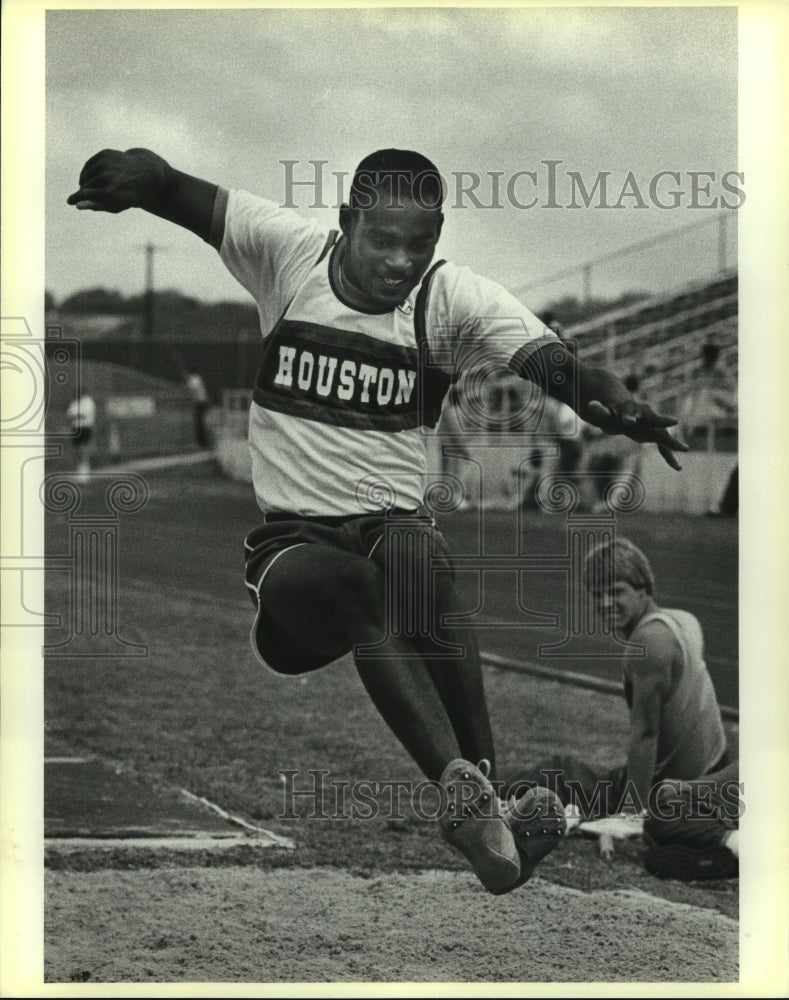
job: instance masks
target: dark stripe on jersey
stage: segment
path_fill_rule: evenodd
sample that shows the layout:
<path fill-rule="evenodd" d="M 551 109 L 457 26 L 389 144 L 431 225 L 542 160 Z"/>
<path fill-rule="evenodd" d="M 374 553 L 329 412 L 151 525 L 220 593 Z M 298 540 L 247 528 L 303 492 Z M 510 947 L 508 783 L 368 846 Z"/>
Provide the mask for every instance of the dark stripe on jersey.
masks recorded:
<path fill-rule="evenodd" d="M 414 322 L 417 344 L 427 343 L 426 317 L 427 301 L 430 287 L 435 272 L 447 262 L 443 259 L 434 263 L 423 276 L 415 304 Z"/>
<path fill-rule="evenodd" d="M 341 330 L 301 321 L 283 320 L 265 342 L 263 360 L 253 394 L 254 401 L 263 408 L 337 426 L 393 432 L 414 428 L 425 422 L 421 417 L 419 382 L 419 355 L 416 349 L 388 343 L 358 332 Z"/>
<path fill-rule="evenodd" d="M 421 423 L 417 413 L 389 414 L 372 410 L 368 413 L 358 412 L 351 409 L 334 409 L 324 406 L 320 406 L 308 398 L 293 396 L 278 396 L 261 390 L 256 386 L 253 392 L 253 401 L 263 409 L 301 418 L 323 424 L 361 430 L 371 430 L 391 433 L 418 428 Z"/>
<path fill-rule="evenodd" d="M 436 262 L 424 275 L 416 298 L 414 314 L 414 324 L 417 344 L 420 351 L 420 362 L 424 377 L 420 382 L 420 410 L 424 416 L 424 424 L 429 427 L 435 427 L 440 417 L 444 399 L 455 378 L 445 372 L 433 362 L 430 353 L 426 326 L 427 304 L 430 287 L 434 274 L 446 261 L 442 259 Z"/>
<path fill-rule="evenodd" d="M 270 337 L 265 341 L 264 354 L 269 350 L 269 343 L 272 338 L 287 336 L 295 339 L 300 343 L 339 352 L 348 350 L 365 355 L 373 364 L 380 358 L 390 365 L 402 365 L 417 369 L 419 353 L 416 347 L 407 347 L 381 340 L 363 332 L 332 327 L 304 320 L 287 318 L 280 321 Z"/>

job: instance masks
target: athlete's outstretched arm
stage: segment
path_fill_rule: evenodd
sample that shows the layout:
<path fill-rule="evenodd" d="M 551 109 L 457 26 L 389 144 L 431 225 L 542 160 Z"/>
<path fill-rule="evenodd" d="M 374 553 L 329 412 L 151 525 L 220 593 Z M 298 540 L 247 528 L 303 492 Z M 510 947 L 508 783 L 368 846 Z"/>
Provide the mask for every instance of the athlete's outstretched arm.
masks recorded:
<path fill-rule="evenodd" d="M 130 208 L 137 207 L 190 230 L 207 242 L 211 241 L 214 205 L 218 189 L 217 185 L 186 174 L 173 168 L 161 157 L 149 150 L 134 148 L 126 151 L 102 150 L 87 160 L 80 173 L 78 190 L 68 197 L 67 202 L 81 210 L 88 210 L 118 213 Z"/>
<path fill-rule="evenodd" d="M 510 365 L 519 375 L 534 382 L 550 395 L 573 408 L 582 419 L 610 434 L 623 434 L 640 443 L 655 442 L 666 463 L 676 470 L 682 469 L 674 453 L 688 451 L 687 445 L 669 433 L 668 429 L 679 422 L 674 418 L 655 413 L 647 404 L 636 401 L 620 380 L 607 370 L 590 367 L 577 360 L 564 344 L 557 341 L 528 354 L 516 355 Z"/>

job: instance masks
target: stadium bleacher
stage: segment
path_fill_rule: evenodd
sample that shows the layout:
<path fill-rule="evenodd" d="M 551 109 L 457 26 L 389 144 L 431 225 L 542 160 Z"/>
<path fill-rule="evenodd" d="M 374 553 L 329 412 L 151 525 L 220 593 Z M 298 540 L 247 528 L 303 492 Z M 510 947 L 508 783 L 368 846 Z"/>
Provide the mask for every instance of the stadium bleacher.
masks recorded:
<path fill-rule="evenodd" d="M 579 357 L 588 364 L 611 368 L 620 374 L 635 373 L 641 377 L 641 393 L 655 406 L 672 412 L 698 370 L 702 344 L 712 341 L 720 348 L 720 363 L 736 383 L 738 366 L 738 284 L 736 271 L 728 271 L 706 282 L 696 282 L 676 290 L 635 303 L 623 309 L 597 315 L 587 322 L 566 329 L 567 340 L 575 340 Z"/>

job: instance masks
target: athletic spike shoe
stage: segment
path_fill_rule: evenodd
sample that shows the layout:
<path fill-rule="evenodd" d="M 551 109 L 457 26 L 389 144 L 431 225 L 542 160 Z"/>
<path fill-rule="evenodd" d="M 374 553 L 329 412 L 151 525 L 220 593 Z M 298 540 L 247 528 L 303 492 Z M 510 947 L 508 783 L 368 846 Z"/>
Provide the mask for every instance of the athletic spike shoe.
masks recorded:
<path fill-rule="evenodd" d="M 521 873 L 519 854 L 511 830 L 504 817 L 504 807 L 488 778 L 490 763 L 484 759 L 478 767 L 462 759 L 455 759 L 448 764 L 439 781 L 447 796 L 447 805 L 439 821 L 444 839 L 467 858 L 481 882 L 490 893 L 498 895 L 507 892 L 517 884 Z"/>
<path fill-rule="evenodd" d="M 512 831 L 520 858 L 522 873 L 516 885 L 521 885 L 530 878 L 538 863 L 557 846 L 568 829 L 564 806 L 558 796 L 547 788 L 537 786 L 527 791 L 519 798 L 510 800 L 505 806 L 505 817 Z"/>
<path fill-rule="evenodd" d="M 651 875 L 663 879 L 671 879 L 687 881 L 739 878 L 739 862 L 737 857 L 728 847 L 719 846 L 692 848 L 680 843 L 651 846 L 644 855 L 644 866 Z"/>

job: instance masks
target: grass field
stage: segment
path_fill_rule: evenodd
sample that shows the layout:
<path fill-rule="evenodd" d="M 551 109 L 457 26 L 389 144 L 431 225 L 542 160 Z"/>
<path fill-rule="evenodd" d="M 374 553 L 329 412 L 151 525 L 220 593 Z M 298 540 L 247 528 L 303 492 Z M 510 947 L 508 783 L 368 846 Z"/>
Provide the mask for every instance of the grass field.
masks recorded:
<path fill-rule="evenodd" d="M 140 512 L 121 517 L 118 526 L 118 632 L 126 642 L 148 647 L 146 657 L 46 658 L 46 756 L 93 753 L 165 786 L 179 786 L 297 841 L 296 852 L 259 854 L 242 846 L 222 856 L 177 864 L 256 868 L 338 869 L 368 879 L 387 873 L 442 871 L 462 873 L 473 884 L 464 859 L 448 851 L 431 824 L 407 807 L 392 814 L 386 795 L 373 819 L 353 818 L 338 800 L 334 780 L 420 780 L 419 773 L 374 710 L 351 664 L 345 660 L 305 678 L 279 678 L 256 664 L 247 641 L 253 613 L 242 580 L 242 539 L 258 516 L 248 486 L 230 483 L 197 468 L 147 476 L 151 495 Z M 736 706 L 736 536 L 734 523 L 638 514 L 621 527 L 653 557 L 663 600 L 696 611 L 705 627 L 715 681 L 723 701 Z M 506 772 L 553 752 L 573 752 L 610 765 L 623 759 L 627 722 L 624 702 L 610 695 L 489 668 L 485 677 L 500 770 Z M 737 882 L 686 885 L 652 879 L 642 868 L 638 843 L 622 844 L 614 865 L 603 864 L 590 842 L 569 837 L 539 868 L 541 879 L 577 890 L 637 890 L 737 918 Z M 482 648 L 522 660 L 535 659 L 538 644 L 562 637 L 566 612 L 566 579 L 552 571 L 524 581 L 520 598 L 506 572 L 484 577 Z M 168 854 L 141 852 L 134 860 L 88 852 L 49 859 L 50 868 L 87 873 L 132 867 L 148 870 L 173 864 Z M 562 552 L 564 529 L 559 519 L 531 513 L 523 525 L 524 548 L 531 552 Z M 68 574 L 54 570 L 47 579 L 48 611 L 62 615 L 61 625 L 48 630 L 47 642 L 54 645 L 70 633 Z M 456 552 L 474 555 L 480 542 L 477 515 L 467 512 L 446 518 L 443 526 Z M 310 771 L 323 770 L 325 790 L 316 801 L 301 799 L 286 817 L 281 771 L 297 771 L 294 788 L 313 788 Z M 496 513 L 486 527 L 483 551 L 507 551 L 518 540 L 509 513 Z M 558 626 L 524 629 L 503 626 L 521 608 L 558 615 Z M 556 667 L 616 678 L 617 664 L 612 659 L 555 661 Z M 51 515 L 46 550 L 53 556 L 68 549 L 66 516 Z M 462 574 L 461 591 L 471 613 L 479 605 L 479 575 Z M 663 979 L 677 979 L 669 957 Z M 56 904 L 50 903 L 50 930 L 54 933 Z M 736 750 L 737 728 L 727 726 Z"/>
<path fill-rule="evenodd" d="M 514 555 L 555 557 L 561 563 L 567 550 L 568 526 L 564 516 L 527 512 L 492 511 L 483 516 L 474 510 L 439 517 L 439 523 L 458 558 L 484 555 L 483 568 L 463 569 L 457 576 L 458 589 L 481 648 L 517 660 L 531 661 L 614 680 L 621 670 L 610 639 L 593 634 L 580 637 L 571 656 L 543 648 L 559 644 L 568 633 L 568 606 L 579 595 L 571 590 L 567 572 L 552 568 L 531 572 L 497 568 L 500 561 Z M 223 602 L 246 618 L 248 600 L 243 582 L 243 538 L 260 516 L 249 485 L 212 477 L 203 469 L 147 477 L 150 498 L 138 513 L 121 517 L 118 527 L 119 575 L 122 603 L 127 588 L 160 588 L 185 598 Z M 666 607 L 682 607 L 696 614 L 705 630 L 706 659 L 722 705 L 738 706 L 738 536 L 736 519 L 716 519 L 639 512 L 617 517 L 616 531 L 642 547 L 652 562 L 657 579 L 659 601 Z M 48 554 L 66 553 L 69 544 L 66 517 L 49 516 Z M 92 508 L 99 512 L 103 483 L 98 483 Z M 68 630 L 67 620 L 64 631 L 50 635 L 49 642 L 57 642 Z M 137 622 L 139 632 L 151 631 L 152 622 Z M 546 616 L 555 616 L 555 624 L 545 624 Z"/>

